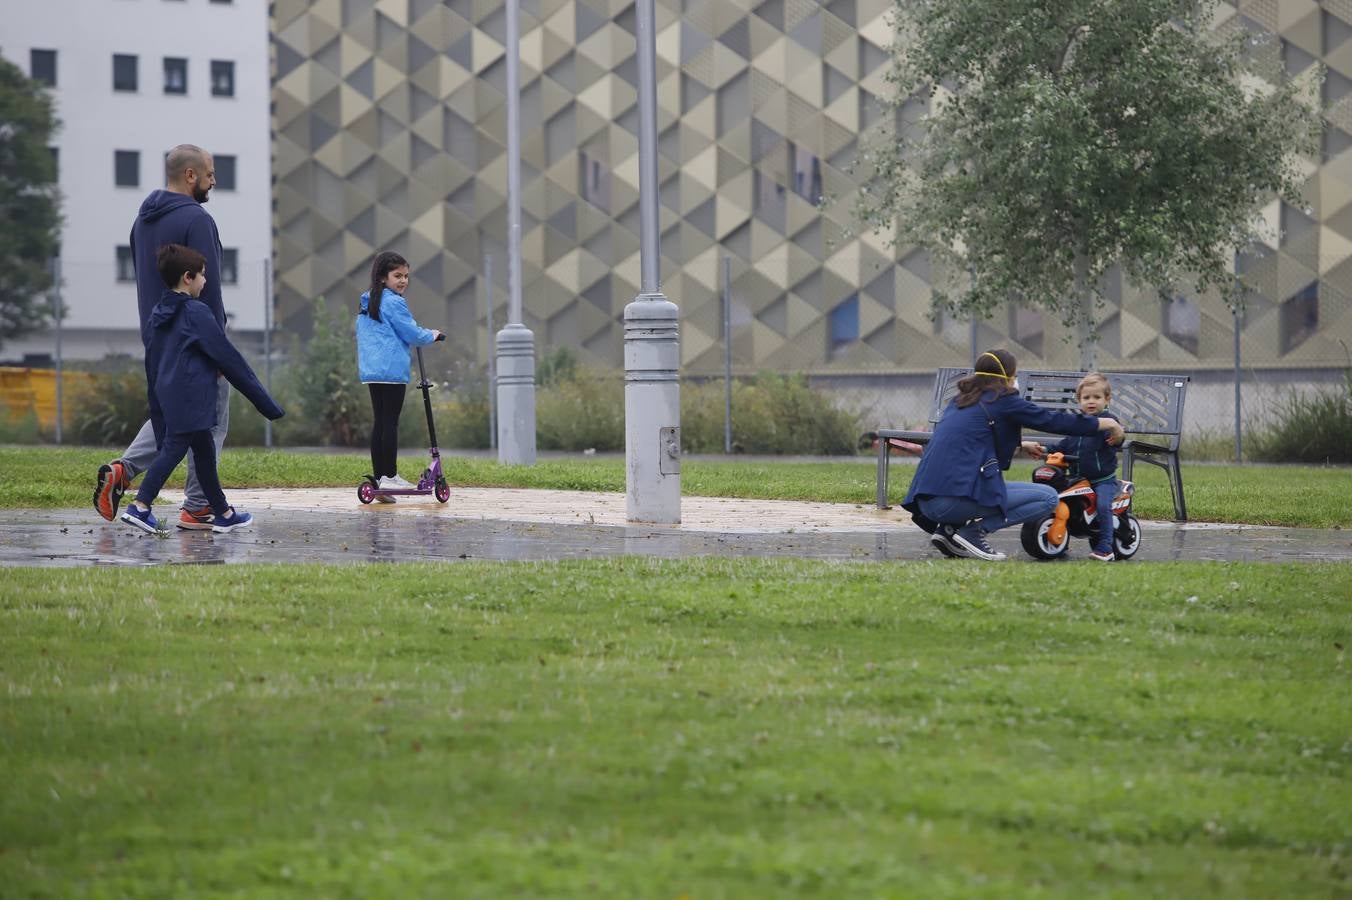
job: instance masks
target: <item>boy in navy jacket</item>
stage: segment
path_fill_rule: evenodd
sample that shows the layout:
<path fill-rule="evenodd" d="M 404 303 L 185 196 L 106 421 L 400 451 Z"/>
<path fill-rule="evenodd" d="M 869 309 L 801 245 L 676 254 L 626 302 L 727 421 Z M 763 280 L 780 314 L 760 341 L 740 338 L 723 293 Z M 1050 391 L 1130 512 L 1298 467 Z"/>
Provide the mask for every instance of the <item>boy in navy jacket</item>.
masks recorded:
<path fill-rule="evenodd" d="M 1098 532 L 1093 544 L 1091 556 L 1100 561 L 1114 560 L 1112 502 L 1118 490 L 1118 482 L 1115 475 L 1118 461 L 1118 449 L 1108 442 L 1103 432 L 1088 436 L 1074 436 L 1065 438 L 1051 448 L 1051 452 L 1062 452 L 1075 455 L 1079 458 L 1071 464 L 1070 473 L 1088 479 L 1095 490 Z M 1116 419 L 1117 417 L 1106 410 L 1112 397 L 1109 379 L 1101 373 L 1093 372 L 1081 379 L 1076 388 L 1076 400 L 1085 415 Z"/>
<path fill-rule="evenodd" d="M 212 531 L 226 532 L 251 525 L 252 515 L 236 511 L 227 504 L 217 475 L 215 446 L 211 431 L 216 424 L 217 378 L 224 377 L 268 419 L 280 419 L 285 413 L 264 388 L 240 353 L 232 346 L 209 306 L 198 299 L 205 285 L 206 259 L 199 251 L 173 243 L 159 249 L 156 266 L 166 287 L 149 316 L 145 365 L 151 418 L 159 448 L 157 457 L 147 471 L 135 499 L 120 516 L 122 521 L 152 533 L 161 529 L 150 507 L 169 475 L 191 448 L 195 456 L 197 474 L 212 510 Z"/>

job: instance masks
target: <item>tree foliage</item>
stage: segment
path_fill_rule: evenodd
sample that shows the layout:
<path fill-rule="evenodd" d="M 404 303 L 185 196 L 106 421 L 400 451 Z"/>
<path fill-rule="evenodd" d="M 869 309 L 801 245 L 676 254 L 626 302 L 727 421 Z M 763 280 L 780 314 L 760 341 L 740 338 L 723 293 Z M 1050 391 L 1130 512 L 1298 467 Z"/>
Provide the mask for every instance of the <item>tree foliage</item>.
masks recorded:
<path fill-rule="evenodd" d="M 44 293 L 51 285 L 49 263 L 59 246 L 60 215 L 55 162 L 48 147 L 58 126 L 49 92 L 11 63 L 0 58 L 0 341 L 45 328 L 52 312 Z"/>
<path fill-rule="evenodd" d="M 936 305 L 959 315 L 984 316 L 1009 301 L 1056 311 L 1066 322 L 1084 322 L 1091 313 L 1102 275 L 1117 263 L 1133 282 L 1169 290 L 1187 277 L 1199 292 L 1216 288 L 1233 303 L 1241 296 L 1231 271 L 1232 254 L 1253 241 L 1258 208 L 1275 194 L 1297 205 L 1322 122 L 1308 95 L 1322 71 L 1300 84 L 1277 72 L 1273 81 L 1247 71 L 1254 38 L 1242 30 L 1229 37 L 1211 30 L 1215 0 L 894 0 L 898 36 L 891 75 L 897 124 L 864 158 L 870 177 L 855 207 L 868 226 L 893 233 L 898 244 L 925 246 L 948 279 L 935 285 Z"/>

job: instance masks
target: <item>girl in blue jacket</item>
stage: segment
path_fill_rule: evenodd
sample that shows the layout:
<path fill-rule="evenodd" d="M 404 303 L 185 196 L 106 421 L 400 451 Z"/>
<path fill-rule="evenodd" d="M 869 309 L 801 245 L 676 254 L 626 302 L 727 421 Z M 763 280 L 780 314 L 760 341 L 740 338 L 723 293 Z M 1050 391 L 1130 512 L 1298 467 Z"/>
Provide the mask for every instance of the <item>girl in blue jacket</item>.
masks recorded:
<path fill-rule="evenodd" d="M 946 555 L 992 560 L 1005 559 L 1005 555 L 992 549 L 985 537 L 992 531 L 1048 515 L 1056 508 L 1057 492 L 1048 485 L 1025 482 L 1005 483 L 1002 472 L 1010 466 L 1014 451 L 1021 447 L 1031 456 L 1044 456 L 1046 448 L 1034 441 L 1021 441 L 1022 426 L 1062 435 L 1092 435 L 1104 430 L 1115 443 L 1124 437 L 1121 425 L 1115 419 L 1047 410 L 1019 396 L 1016 375 L 1016 359 L 1007 350 L 997 349 L 979 356 L 972 375 L 958 382 L 958 394 L 944 412 L 923 455 L 902 506 L 913 514 L 920 526 L 932 532 L 931 543 Z"/>
<path fill-rule="evenodd" d="M 368 386 L 373 410 L 373 422 L 370 447 L 373 470 L 380 487 L 408 489 L 414 486 L 397 474 L 398 424 L 410 375 L 410 348 L 444 340 L 443 332 L 423 328 L 414 320 L 403 297 L 409 282 L 409 265 L 397 252 L 385 251 L 377 255 L 372 264 L 370 290 L 361 295 L 356 331 L 360 381 Z M 393 502 L 393 498 L 381 496 L 381 502 Z"/>

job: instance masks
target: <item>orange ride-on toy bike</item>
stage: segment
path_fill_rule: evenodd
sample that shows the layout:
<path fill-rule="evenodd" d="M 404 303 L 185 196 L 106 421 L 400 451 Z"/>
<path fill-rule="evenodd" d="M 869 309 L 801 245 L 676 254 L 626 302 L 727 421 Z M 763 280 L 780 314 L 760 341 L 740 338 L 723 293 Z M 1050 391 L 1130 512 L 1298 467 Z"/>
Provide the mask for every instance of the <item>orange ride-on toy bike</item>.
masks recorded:
<path fill-rule="evenodd" d="M 1067 554 L 1071 537 L 1093 539 L 1098 529 L 1095 491 L 1087 479 L 1069 480 L 1069 463 L 1078 457 L 1058 452 L 1048 455 L 1044 463 L 1034 470 L 1032 481 L 1052 486 L 1058 493 L 1058 502 L 1051 516 L 1023 523 L 1021 534 L 1022 546 L 1032 557 L 1044 560 L 1059 559 Z M 1139 523 L 1132 510 L 1134 483 L 1120 479 L 1118 492 L 1112 503 L 1112 509 L 1101 513 L 1114 516 L 1113 549 L 1118 560 L 1130 559 L 1139 550 L 1142 533 Z"/>

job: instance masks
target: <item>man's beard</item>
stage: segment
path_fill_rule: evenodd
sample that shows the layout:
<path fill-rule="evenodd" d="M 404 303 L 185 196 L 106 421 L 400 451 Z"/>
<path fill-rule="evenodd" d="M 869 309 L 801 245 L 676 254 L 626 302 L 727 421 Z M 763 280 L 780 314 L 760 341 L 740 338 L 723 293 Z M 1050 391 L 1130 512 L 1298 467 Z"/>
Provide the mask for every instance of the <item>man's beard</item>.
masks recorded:
<path fill-rule="evenodd" d="M 192 190 L 192 196 L 195 201 L 200 204 L 204 204 L 208 201 L 210 189 L 199 186 L 194 186 Z"/>

